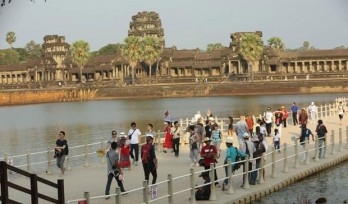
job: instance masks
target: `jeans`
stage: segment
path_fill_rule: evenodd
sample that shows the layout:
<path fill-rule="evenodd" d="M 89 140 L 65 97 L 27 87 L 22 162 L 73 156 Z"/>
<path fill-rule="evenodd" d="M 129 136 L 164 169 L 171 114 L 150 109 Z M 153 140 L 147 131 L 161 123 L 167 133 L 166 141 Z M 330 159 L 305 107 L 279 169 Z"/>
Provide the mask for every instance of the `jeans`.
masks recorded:
<path fill-rule="evenodd" d="M 120 179 L 119 181 L 119 175 L 115 176 L 113 172 L 110 172 L 108 175 L 108 177 L 105 191 L 105 195 L 109 195 L 110 188 L 112 181 L 113 178 L 115 178 L 116 182 L 117 180 L 118 185 L 120 188 L 121 192 L 125 192 L 124 185 L 123 187 L 123 183 Z"/>
<path fill-rule="evenodd" d="M 273 123 L 266 123 L 266 130 L 268 135 L 270 135 L 271 134 L 272 124 Z"/>
<path fill-rule="evenodd" d="M 63 155 L 61 156 L 56 158 L 56 163 L 57 167 L 63 170 L 64 170 L 65 155 Z"/>
<path fill-rule="evenodd" d="M 223 167 L 225 168 L 225 174 L 227 178 L 225 179 L 223 183 L 226 185 L 228 184 L 228 167 L 227 166 Z M 232 164 L 231 170 L 232 172 L 230 173 L 234 174 L 235 170 L 234 171 L 234 167 Z"/>
<path fill-rule="evenodd" d="M 275 150 L 281 149 L 280 148 L 280 142 L 278 141 L 274 141 L 274 146 Z"/>
<path fill-rule="evenodd" d="M 135 159 L 135 161 L 138 161 L 139 155 L 139 144 L 130 144 L 130 155 L 133 160 Z M 135 157 L 133 154 L 133 149 L 135 153 Z"/>
<path fill-rule="evenodd" d="M 172 144 L 175 155 L 176 156 L 180 155 L 179 154 L 179 148 L 180 138 L 177 138 L 173 139 L 172 143 L 174 144 Z"/>
<path fill-rule="evenodd" d="M 260 167 L 260 163 L 261 159 L 256 159 L 256 167 L 254 171 L 250 173 L 250 177 L 249 182 L 251 184 L 256 184 L 256 180 L 258 176 L 258 170 L 259 172 L 258 168 Z"/>
<path fill-rule="evenodd" d="M 293 112 L 292 114 L 293 124 L 294 125 L 298 125 L 297 112 Z"/>
<path fill-rule="evenodd" d="M 323 147 L 324 149 L 323 145 L 324 147 L 324 139 L 319 139 L 318 141 L 319 155 L 319 159 L 322 159 L 322 155 L 324 150 Z"/>
<path fill-rule="evenodd" d="M 197 149 L 191 149 L 190 152 L 190 156 L 192 163 L 197 163 L 199 160 L 199 150 Z"/>
<path fill-rule="evenodd" d="M 143 162 L 143 168 L 146 182 L 147 181 L 149 181 L 149 176 L 151 172 L 153 178 L 152 180 L 152 184 L 155 184 L 157 179 L 157 170 L 154 163 L 152 162 L 151 162 L 144 164 Z"/>

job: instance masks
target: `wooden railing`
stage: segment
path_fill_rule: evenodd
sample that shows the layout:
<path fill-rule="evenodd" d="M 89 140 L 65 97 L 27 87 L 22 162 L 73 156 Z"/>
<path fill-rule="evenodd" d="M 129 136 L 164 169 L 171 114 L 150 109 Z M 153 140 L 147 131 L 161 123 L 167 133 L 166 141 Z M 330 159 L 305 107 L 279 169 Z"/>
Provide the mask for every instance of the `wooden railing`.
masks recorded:
<path fill-rule="evenodd" d="M 21 203 L 9 198 L 9 188 L 11 188 L 27 194 L 31 195 L 31 204 L 35 204 L 39 203 L 39 199 L 42 199 L 52 203 L 63 204 L 65 203 L 64 188 L 64 180 L 59 178 L 57 184 L 39 177 L 35 174 L 32 174 L 7 164 L 5 161 L 0 161 L 0 174 L 1 194 L 0 199 L 3 204 L 11 203 L 17 204 Z M 26 177 L 30 178 L 30 189 L 19 185 L 9 181 L 8 178 L 8 170 L 15 172 Z M 42 183 L 57 189 L 58 193 L 58 198 L 56 199 L 45 195 L 38 192 L 38 182 Z"/>

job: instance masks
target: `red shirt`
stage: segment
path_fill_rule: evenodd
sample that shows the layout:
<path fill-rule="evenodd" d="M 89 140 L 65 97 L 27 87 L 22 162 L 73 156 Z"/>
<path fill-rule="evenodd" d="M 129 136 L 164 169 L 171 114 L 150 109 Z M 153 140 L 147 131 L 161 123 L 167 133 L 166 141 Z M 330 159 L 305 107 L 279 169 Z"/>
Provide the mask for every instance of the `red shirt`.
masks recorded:
<path fill-rule="evenodd" d="M 208 145 L 210 146 L 205 145 L 207 146 L 202 147 L 201 152 L 201 157 L 203 157 L 205 162 L 205 166 L 210 166 L 210 163 L 215 163 L 215 159 L 217 154 L 217 150 L 215 146 L 213 145 Z"/>

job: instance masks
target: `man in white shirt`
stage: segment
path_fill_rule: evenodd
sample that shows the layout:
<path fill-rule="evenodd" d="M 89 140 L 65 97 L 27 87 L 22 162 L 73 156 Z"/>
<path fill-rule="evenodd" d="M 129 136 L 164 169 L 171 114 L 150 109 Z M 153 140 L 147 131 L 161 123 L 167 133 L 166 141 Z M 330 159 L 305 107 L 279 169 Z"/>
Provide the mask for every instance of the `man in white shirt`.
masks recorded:
<path fill-rule="evenodd" d="M 132 165 L 133 163 L 136 167 L 138 165 L 139 153 L 139 137 L 141 134 L 140 130 L 138 128 L 137 130 L 136 123 L 134 122 L 131 123 L 131 128 L 128 133 L 128 138 L 130 141 L 130 153 L 131 157 L 133 160 Z M 133 155 L 133 151 L 134 149 L 134 153 Z"/>
<path fill-rule="evenodd" d="M 314 102 L 311 102 L 311 104 L 308 108 L 308 110 L 310 117 L 311 123 L 315 123 L 316 122 L 316 118 L 317 112 L 318 111 L 317 106 L 315 106 Z"/>
<path fill-rule="evenodd" d="M 264 120 L 266 124 L 267 136 L 270 136 L 271 134 L 272 125 L 273 119 L 273 112 L 272 114 L 271 109 L 272 108 L 268 107 L 266 112 L 264 114 Z"/>

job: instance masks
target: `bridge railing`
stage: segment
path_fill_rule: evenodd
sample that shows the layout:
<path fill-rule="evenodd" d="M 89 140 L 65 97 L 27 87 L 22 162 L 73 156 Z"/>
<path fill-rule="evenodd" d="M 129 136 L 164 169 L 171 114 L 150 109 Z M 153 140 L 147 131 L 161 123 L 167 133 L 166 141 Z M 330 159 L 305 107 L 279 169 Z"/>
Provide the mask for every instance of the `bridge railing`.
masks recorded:
<path fill-rule="evenodd" d="M 128 198 L 123 198 L 122 194 L 142 194 L 140 200 L 132 200 L 132 203 L 177 203 L 182 201 L 182 198 L 189 198 L 191 204 L 196 203 L 194 190 L 205 185 L 210 185 L 211 190 L 210 201 L 217 200 L 214 176 L 214 169 L 227 168 L 227 175 L 219 178 L 217 181 L 221 183 L 226 179 L 228 179 L 226 194 L 230 195 L 234 194 L 232 181 L 239 179 L 244 181 L 243 189 L 254 188 L 249 183 L 249 177 L 252 172 L 257 172 L 258 176 L 258 184 L 263 184 L 266 182 L 262 172 L 266 170 L 270 179 L 278 177 L 279 172 L 287 173 L 290 168 L 301 169 L 313 162 L 319 163 L 325 161 L 330 156 L 343 151 L 348 152 L 348 125 L 346 128 L 345 143 L 343 140 L 341 127 L 336 135 L 333 130 L 326 135 L 324 144 L 320 148 L 318 138 L 313 139 L 314 144 L 310 144 L 307 139 L 301 145 L 298 141 L 298 138 L 294 139 L 292 144 L 289 145 L 285 143 L 282 148 L 278 149 L 271 147 L 269 152 L 264 154 L 260 157 L 251 159 L 247 158 L 241 162 L 244 166 L 243 170 L 236 171 L 233 175 L 232 170 L 232 164 L 230 158 L 226 164 L 220 165 L 215 167 L 212 163 L 209 170 L 195 171 L 192 167 L 187 174 L 174 177 L 169 173 L 167 179 L 151 185 L 148 185 L 146 181 L 143 181 L 143 185 L 131 190 L 121 193 L 119 187 L 116 186 L 115 193 L 110 195 L 90 196 L 88 192 L 85 192 L 83 197 L 76 199 L 67 201 L 68 204 L 73 203 L 77 203 L 85 200 L 87 204 L 91 203 L 95 200 L 111 197 L 119 204 L 125 203 L 129 203 Z M 205 171 L 209 172 L 211 180 L 209 184 L 196 185 L 196 179 L 198 175 Z M 151 198 L 148 192 L 156 187 L 162 190 L 155 193 L 158 195 Z M 260 160 L 260 166 L 249 171 L 249 165 L 253 165 L 256 160 Z M 319 160 L 319 152 L 322 148 L 322 158 Z M 180 180 L 182 181 L 176 184 L 174 182 Z M 303 146 L 301 151 L 299 146 Z M 310 159 L 314 155 L 314 160 Z"/>

